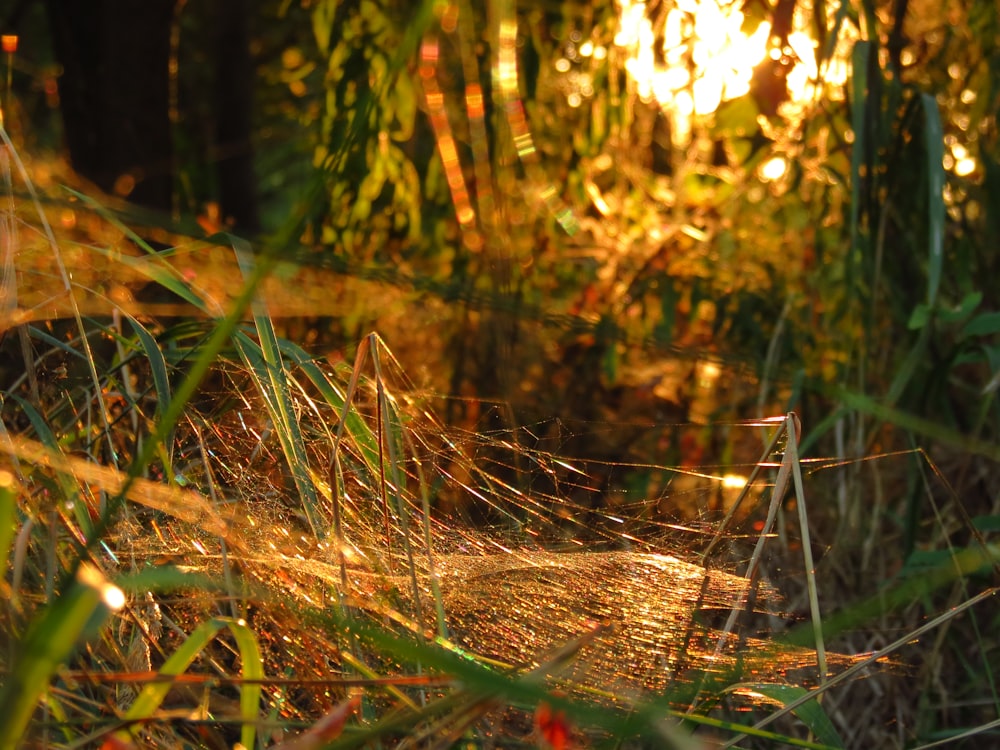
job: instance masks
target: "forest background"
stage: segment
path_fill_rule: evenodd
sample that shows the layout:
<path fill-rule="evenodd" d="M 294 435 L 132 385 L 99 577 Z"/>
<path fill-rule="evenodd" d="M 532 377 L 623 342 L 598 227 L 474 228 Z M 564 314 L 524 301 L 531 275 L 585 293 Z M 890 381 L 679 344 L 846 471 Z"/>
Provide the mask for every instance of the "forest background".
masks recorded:
<path fill-rule="evenodd" d="M 3 432 L 12 449 L 2 552 L 11 550 L 5 622 L 13 654 L 68 601 L 84 559 L 120 584 L 93 546 L 121 549 L 124 491 L 104 487 L 86 512 L 87 480 L 11 440 L 22 437 L 129 477 L 191 483 L 220 507 L 209 468 L 198 479 L 173 456 L 201 439 L 196 424 L 221 426 L 216 471 L 245 464 L 271 429 L 280 435 L 271 474 L 257 478 L 286 499 L 267 512 L 316 536 L 337 535 L 338 492 L 408 487 L 458 527 L 523 534 L 547 550 L 575 545 L 589 552 L 703 546 L 745 486 L 762 502 L 736 519 L 747 533 L 777 540 L 772 573 L 814 549 L 816 570 L 776 577 L 807 618 L 805 579 L 815 574 L 826 611 L 855 613 L 829 633 L 843 654 L 876 650 L 946 610 L 955 612 L 927 647 L 895 664 L 917 679 L 889 675 L 825 708 L 836 730 L 801 715 L 778 739 L 909 747 L 970 734 L 970 748 L 996 727 L 997 608 L 990 599 L 1000 498 L 996 480 L 1000 330 L 996 277 L 1000 187 L 998 10 L 993 2 L 716 3 L 315 2 L 250 4 L 244 0 L 63 3 L 18 2 L 2 19 L 8 78 L 4 93 L 6 199 L 2 327 Z M 792 438 L 812 496 L 806 523 L 801 489 L 772 516 L 752 469 L 777 469 L 789 450 L 760 457 L 762 431 L 793 410 L 803 429 Z M 300 404 L 325 401 L 329 425 L 344 424 L 358 394 L 357 463 L 380 481 L 345 478 L 332 468 L 326 486 L 308 468 L 333 463 L 344 427 L 321 450 Z M 470 447 L 477 465 L 436 448 L 434 479 L 425 479 L 403 436 L 405 427 Z M 474 501 L 484 464 L 493 483 L 544 499 L 541 509 Z M 330 690 L 312 706 L 279 715 L 278 730 L 309 727 L 344 695 Z M 23 710 L 34 731 L 50 731 L 35 702 L 66 653 L 56 657 Z M 260 424 L 248 427 L 232 402 L 245 389 L 260 389 Z M 301 396 L 281 371 L 329 367 Z M 385 545 L 410 534 L 403 509 L 385 513 Z M 103 683 L 84 712 L 99 734 L 119 726 L 99 717 Z M 71 657 L 113 672 L 109 655 L 88 644 Z M 52 275 L 56 245 L 71 273 Z M 178 585 L 162 570 L 149 590 Z M 151 544 L 145 557 L 184 556 Z M 538 704 L 527 687 L 511 704 Z M 245 479 L 221 482 L 237 496 Z"/>

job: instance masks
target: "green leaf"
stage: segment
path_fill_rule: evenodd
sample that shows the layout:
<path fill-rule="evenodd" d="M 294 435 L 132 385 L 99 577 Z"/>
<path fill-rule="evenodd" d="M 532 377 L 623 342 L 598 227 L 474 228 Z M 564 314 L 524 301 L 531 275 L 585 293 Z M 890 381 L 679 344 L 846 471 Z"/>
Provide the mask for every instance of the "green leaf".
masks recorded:
<path fill-rule="evenodd" d="M 77 521 L 85 535 L 89 536 L 92 530 L 92 524 L 86 504 L 81 502 L 78 484 L 74 476 L 68 472 L 56 470 L 56 477 L 65 501 L 72 510 Z M 64 455 L 62 447 L 41 414 L 36 410 L 32 404 L 12 392 L 6 396 L 17 403 L 28 418 L 34 429 L 39 441 L 47 448 L 61 457 Z"/>
<path fill-rule="evenodd" d="M 839 387 L 836 391 L 838 397 L 846 407 L 856 410 L 903 429 L 925 436 L 962 451 L 986 457 L 994 461 L 1000 461 L 1000 446 L 993 442 L 981 440 L 927 419 L 886 405 L 864 395 Z"/>
<path fill-rule="evenodd" d="M 1000 515 L 987 515 L 974 517 L 972 523 L 973 527 L 977 530 L 984 533 L 995 532 L 1000 531 Z"/>
<path fill-rule="evenodd" d="M 911 330 L 917 330 L 925 327 L 930 320 L 932 311 L 931 307 L 924 303 L 920 303 L 914 309 L 906 326 Z"/>
<path fill-rule="evenodd" d="M 989 313 L 982 313 L 971 320 L 962 328 L 961 337 L 982 336 L 988 336 L 1000 333 L 1000 312 L 993 312 Z"/>
<path fill-rule="evenodd" d="M 897 575 L 901 578 L 907 578 L 924 576 L 936 570 L 943 569 L 960 555 L 971 557 L 976 551 L 960 548 L 956 550 L 945 549 L 915 550 L 907 557 L 903 566 Z M 983 557 L 979 568 L 966 570 L 965 573 L 969 575 L 986 573 L 990 570 L 992 563 L 990 559 Z"/>
<path fill-rule="evenodd" d="M 318 367 L 312 357 L 299 346 L 285 339 L 280 339 L 279 344 L 282 354 L 303 371 L 308 378 L 316 387 L 328 405 L 339 413 L 343 411 L 345 395 L 331 382 L 329 377 Z M 346 429 L 370 466 L 378 465 L 378 446 L 377 439 L 370 427 L 355 410 L 349 410 L 345 416 Z"/>

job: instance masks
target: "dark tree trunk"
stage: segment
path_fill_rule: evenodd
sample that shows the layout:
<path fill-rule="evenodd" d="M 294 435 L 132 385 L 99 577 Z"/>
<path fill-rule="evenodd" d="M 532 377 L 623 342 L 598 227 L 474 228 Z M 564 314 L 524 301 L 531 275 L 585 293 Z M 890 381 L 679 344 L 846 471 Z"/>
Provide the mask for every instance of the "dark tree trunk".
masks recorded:
<path fill-rule="evenodd" d="M 170 34 L 175 0 L 47 0 L 54 50 L 63 70 L 60 80 L 60 100 L 71 163 L 76 170 L 106 192 L 118 194 L 139 205 L 169 212 L 173 193 L 173 154 L 169 114 L 169 78 Z"/>
<path fill-rule="evenodd" d="M 237 231 L 254 234 L 260 230 L 257 188 L 254 172 L 252 140 L 253 87 L 255 75 L 249 47 L 248 9 L 246 0 L 216 0 L 215 9 L 213 54 L 216 84 L 214 93 L 215 135 L 214 153 L 218 180 L 221 216 L 232 221 Z"/>

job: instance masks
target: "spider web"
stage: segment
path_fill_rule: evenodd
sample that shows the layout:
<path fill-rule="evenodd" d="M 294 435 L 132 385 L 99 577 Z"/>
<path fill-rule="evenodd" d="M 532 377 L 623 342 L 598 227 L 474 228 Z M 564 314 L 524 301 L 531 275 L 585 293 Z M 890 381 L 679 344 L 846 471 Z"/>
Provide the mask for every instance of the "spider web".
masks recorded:
<path fill-rule="evenodd" d="M 571 660 L 559 669 L 558 682 L 570 690 L 614 700 L 684 692 L 707 679 L 730 685 L 742 676 L 810 685 L 817 682 L 817 656 L 812 650 L 778 645 L 770 635 L 787 621 L 778 587 L 767 580 L 749 581 L 742 574 L 763 510 L 751 507 L 710 559 L 700 559 L 726 507 L 723 472 L 749 472 L 756 460 L 731 465 L 679 467 L 578 460 L 561 453 L 567 446 L 623 428 L 607 424 L 572 425 L 556 418 L 527 426 L 472 431 L 443 426 L 436 416 L 441 398 L 385 378 L 363 379 L 351 408 L 383 446 L 381 462 L 371 463 L 372 446 L 348 439 L 339 444 L 340 490 L 336 500 L 329 486 L 336 427 L 343 414 L 301 386 L 293 405 L 328 521 L 337 501 L 342 522 L 339 538 L 333 522 L 319 535 L 309 528 L 268 413 L 251 377 L 237 365 L 221 367 L 178 435 L 173 468 L 184 481 L 211 498 L 233 525 L 227 541 L 178 523 L 157 527 L 146 552 L 228 580 L 232 600 L 250 600 L 272 672 L 318 681 L 345 674 L 344 644 L 306 624 L 298 606 L 366 617 L 487 662 L 521 670 L 537 669 L 564 645 L 579 641 Z M 609 470 L 622 476 L 641 471 L 655 477 L 641 492 L 610 488 Z M 731 423 L 720 426 L 741 434 L 744 453 L 760 447 L 762 423 Z M 854 659 L 833 654 L 828 660 L 829 669 L 846 667 Z M 664 511 L 676 494 L 689 517 Z M 722 624 L 732 610 L 742 611 L 733 634 Z M 311 705 L 286 703 L 286 711 L 305 717 Z M 766 498 L 769 483 L 759 482 L 750 497 Z M 659 430 L 706 429 L 689 425 L 656 425 Z M 219 602 L 202 594 L 201 608 L 219 608 Z M 368 668 L 393 672 L 401 667 L 378 663 Z M 394 441 L 396 457 L 389 465 L 387 442 Z"/>

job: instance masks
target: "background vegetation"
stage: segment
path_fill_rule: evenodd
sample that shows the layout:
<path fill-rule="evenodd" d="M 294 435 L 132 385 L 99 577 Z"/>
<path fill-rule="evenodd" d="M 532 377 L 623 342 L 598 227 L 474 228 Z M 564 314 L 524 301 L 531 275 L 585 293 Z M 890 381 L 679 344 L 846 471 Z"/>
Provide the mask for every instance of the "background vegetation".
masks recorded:
<path fill-rule="evenodd" d="M 136 9 L 107 0 L 80 14 L 58 2 L 17 4 L 1 31 L 20 34 L 4 91 L 2 389 L 0 556 L 5 562 L 2 745 L 400 745 L 618 745 L 984 746 L 998 726 L 996 564 L 1000 312 L 993 289 L 998 238 L 1000 19 L 992 2 L 743 3 L 741 28 L 749 36 L 768 22 L 772 48 L 739 92 L 694 115 L 679 103 L 698 76 L 664 94 L 640 68 L 698 71 L 693 3 L 687 45 L 643 59 L 640 17 L 657 40 L 669 34 L 669 4 L 454 2 L 181 3 L 171 0 Z M 650 554 L 673 555 L 700 570 L 699 590 L 669 577 Z M 675 597 L 687 605 L 683 627 L 669 613 L 634 606 Z"/>

